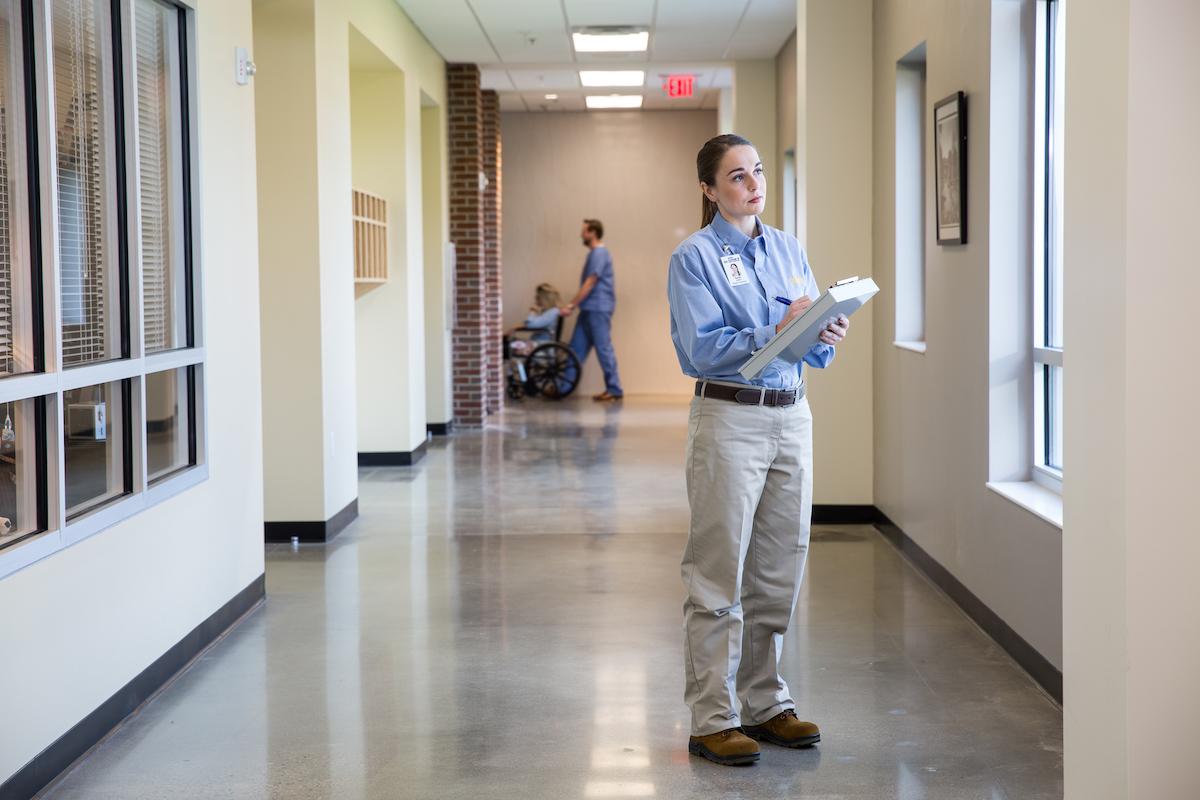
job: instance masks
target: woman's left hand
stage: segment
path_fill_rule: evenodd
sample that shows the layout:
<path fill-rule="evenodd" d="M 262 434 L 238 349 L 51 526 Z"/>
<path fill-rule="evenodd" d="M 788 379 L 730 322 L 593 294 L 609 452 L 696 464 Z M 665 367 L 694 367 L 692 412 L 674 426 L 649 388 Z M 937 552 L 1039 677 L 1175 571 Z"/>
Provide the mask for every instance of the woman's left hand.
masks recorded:
<path fill-rule="evenodd" d="M 821 342 L 828 345 L 836 345 L 842 341 L 847 334 L 849 326 L 849 319 L 844 315 L 839 315 L 838 319 L 830 324 L 822 333 L 820 337 Z"/>

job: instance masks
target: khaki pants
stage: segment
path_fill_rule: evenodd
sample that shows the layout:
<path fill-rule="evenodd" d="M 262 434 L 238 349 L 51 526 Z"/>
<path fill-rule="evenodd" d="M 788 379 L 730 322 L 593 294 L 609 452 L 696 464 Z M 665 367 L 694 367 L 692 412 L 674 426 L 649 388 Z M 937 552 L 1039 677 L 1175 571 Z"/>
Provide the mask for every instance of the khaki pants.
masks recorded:
<path fill-rule="evenodd" d="M 697 397 L 691 403 L 686 467 L 691 519 L 689 539 L 682 563 L 682 576 L 688 594 L 684 604 L 686 688 L 685 699 L 692 711 L 691 734 L 699 737 L 741 725 L 760 724 L 794 705 L 787 685 L 778 670 L 780 652 L 799 592 L 809 544 L 812 486 L 812 414 L 806 398 L 789 407 L 754 406 Z"/>

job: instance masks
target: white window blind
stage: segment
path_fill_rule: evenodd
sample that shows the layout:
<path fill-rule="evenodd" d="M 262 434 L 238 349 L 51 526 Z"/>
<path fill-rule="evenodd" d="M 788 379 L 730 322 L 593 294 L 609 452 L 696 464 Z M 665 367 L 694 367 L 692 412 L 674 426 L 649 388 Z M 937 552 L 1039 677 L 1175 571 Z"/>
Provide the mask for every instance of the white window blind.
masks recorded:
<path fill-rule="evenodd" d="M 174 337 L 176 318 L 174 299 L 176 285 L 182 277 L 182 265 L 174 257 L 171 205 L 173 182 L 172 88 L 176 80 L 173 74 L 174 48 L 173 12 L 154 0 L 135 0 L 135 59 L 138 126 L 138 154 L 145 349 L 147 353 L 170 349 L 182 345 Z"/>
<path fill-rule="evenodd" d="M 110 267 L 106 236 L 105 160 L 107 131 L 103 106 L 101 27 L 95 3 L 88 0 L 54 0 L 52 11 L 54 94 L 56 120 L 60 274 L 62 302 L 62 353 L 65 366 L 107 359 L 108 292 L 107 274 Z"/>

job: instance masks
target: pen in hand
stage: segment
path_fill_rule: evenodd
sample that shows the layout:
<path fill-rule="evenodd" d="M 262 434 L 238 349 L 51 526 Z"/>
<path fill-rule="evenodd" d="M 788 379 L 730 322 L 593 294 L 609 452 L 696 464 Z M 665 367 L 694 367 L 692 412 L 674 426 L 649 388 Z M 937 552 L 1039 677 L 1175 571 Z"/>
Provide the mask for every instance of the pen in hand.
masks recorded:
<path fill-rule="evenodd" d="M 774 299 L 779 302 L 787 306 L 791 305 L 793 301 L 785 297 L 780 296 L 776 296 Z"/>

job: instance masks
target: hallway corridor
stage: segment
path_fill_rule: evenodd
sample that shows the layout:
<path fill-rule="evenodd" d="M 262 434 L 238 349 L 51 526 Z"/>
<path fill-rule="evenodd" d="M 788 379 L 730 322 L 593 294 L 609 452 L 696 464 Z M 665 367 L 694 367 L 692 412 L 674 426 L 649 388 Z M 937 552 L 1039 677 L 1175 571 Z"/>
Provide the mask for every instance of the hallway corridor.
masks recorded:
<path fill-rule="evenodd" d="M 439 798 L 818 798 L 930 800 L 1048 800 L 1062 798 L 1062 713 L 998 648 L 870 527 L 815 527 L 808 573 L 783 658 L 801 717 L 820 723 L 824 742 L 809 751 L 790 751 L 767 745 L 755 767 L 725 768 L 688 756 L 682 668 L 680 557 L 688 521 L 682 469 L 687 411 L 680 401 L 630 399 L 624 407 L 530 403 L 509 410 L 488 429 L 436 440 L 417 467 L 360 470 L 360 519 L 327 546 L 267 546 L 267 601 L 45 795 L 59 799 L 210 798 Z"/>

